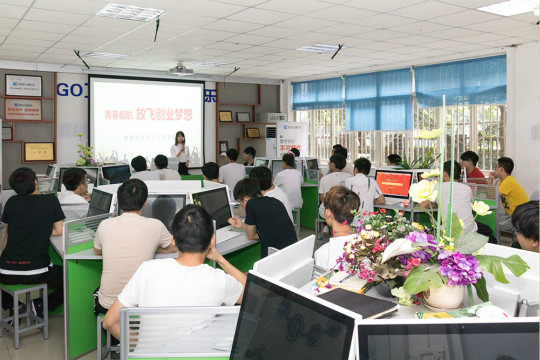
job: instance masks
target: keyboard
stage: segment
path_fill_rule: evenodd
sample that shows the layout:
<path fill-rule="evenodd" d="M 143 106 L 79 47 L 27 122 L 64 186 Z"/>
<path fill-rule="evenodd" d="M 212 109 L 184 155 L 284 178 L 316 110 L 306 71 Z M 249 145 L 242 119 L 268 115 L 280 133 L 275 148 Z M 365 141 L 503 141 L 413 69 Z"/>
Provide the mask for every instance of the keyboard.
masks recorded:
<path fill-rule="evenodd" d="M 231 226 L 227 226 L 216 231 L 216 244 L 229 240 L 242 234 L 242 231 L 238 231 L 236 230 Z"/>

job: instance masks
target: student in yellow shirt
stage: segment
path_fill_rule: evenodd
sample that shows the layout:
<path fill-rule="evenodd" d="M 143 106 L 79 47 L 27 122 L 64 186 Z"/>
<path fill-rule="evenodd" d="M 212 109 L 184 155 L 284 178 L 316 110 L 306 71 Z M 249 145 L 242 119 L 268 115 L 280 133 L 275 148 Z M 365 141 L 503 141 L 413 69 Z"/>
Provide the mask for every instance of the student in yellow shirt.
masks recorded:
<path fill-rule="evenodd" d="M 514 165 L 512 159 L 505 157 L 500 157 L 494 172 L 490 172 L 488 184 L 493 184 L 494 180 L 498 178 L 499 182 L 498 185 L 501 202 L 507 214 L 512 215 L 516 207 L 529 201 L 529 199 L 525 191 L 511 175 Z"/>

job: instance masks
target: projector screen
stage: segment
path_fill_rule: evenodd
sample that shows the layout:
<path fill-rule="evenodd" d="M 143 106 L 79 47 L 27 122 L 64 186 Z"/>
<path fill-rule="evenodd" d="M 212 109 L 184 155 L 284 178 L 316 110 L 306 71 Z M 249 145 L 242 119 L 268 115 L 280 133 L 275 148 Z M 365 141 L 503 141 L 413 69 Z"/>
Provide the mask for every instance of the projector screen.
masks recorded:
<path fill-rule="evenodd" d="M 159 153 L 171 158 L 170 149 L 174 142 L 176 132 L 182 130 L 185 135 L 185 140 L 190 152 L 189 168 L 200 167 L 204 164 L 203 130 L 204 82 L 191 82 L 170 80 L 89 75 L 89 109 L 91 146 L 93 146 L 96 161 L 109 162 L 130 162 L 136 155 L 143 155 L 149 162 Z"/>

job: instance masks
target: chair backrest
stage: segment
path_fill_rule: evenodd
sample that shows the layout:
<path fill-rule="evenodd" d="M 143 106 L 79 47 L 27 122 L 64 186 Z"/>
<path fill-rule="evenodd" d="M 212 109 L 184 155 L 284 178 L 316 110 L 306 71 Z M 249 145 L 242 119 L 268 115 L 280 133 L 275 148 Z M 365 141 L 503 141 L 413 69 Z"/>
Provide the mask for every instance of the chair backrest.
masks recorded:
<path fill-rule="evenodd" d="M 122 308 L 120 314 L 120 329 L 121 359 L 140 358 L 208 357 L 229 357 L 240 309 L 240 306 L 218 306 L 216 307 L 160 307 Z"/>

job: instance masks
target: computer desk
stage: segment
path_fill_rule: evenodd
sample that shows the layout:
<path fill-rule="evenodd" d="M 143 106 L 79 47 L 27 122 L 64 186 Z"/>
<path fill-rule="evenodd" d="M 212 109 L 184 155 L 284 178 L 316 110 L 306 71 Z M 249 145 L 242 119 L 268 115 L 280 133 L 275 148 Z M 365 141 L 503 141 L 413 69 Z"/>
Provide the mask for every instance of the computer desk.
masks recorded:
<path fill-rule="evenodd" d="M 60 262 L 64 267 L 64 317 L 65 339 L 65 359 L 75 359 L 95 349 L 97 344 L 96 331 L 96 318 L 93 312 L 93 293 L 100 285 L 102 270 L 102 256 L 93 254 L 93 243 L 84 244 L 75 251 L 64 255 L 63 236 L 56 236 L 51 238 L 51 243 L 53 250 L 53 256 L 56 262 Z M 242 234 L 236 237 L 216 245 L 219 252 L 232 264 L 240 270 L 244 272 L 252 268 L 254 262 L 260 259 L 260 241 L 249 240 L 246 234 Z M 154 259 L 176 257 L 178 253 L 157 253 Z"/>

